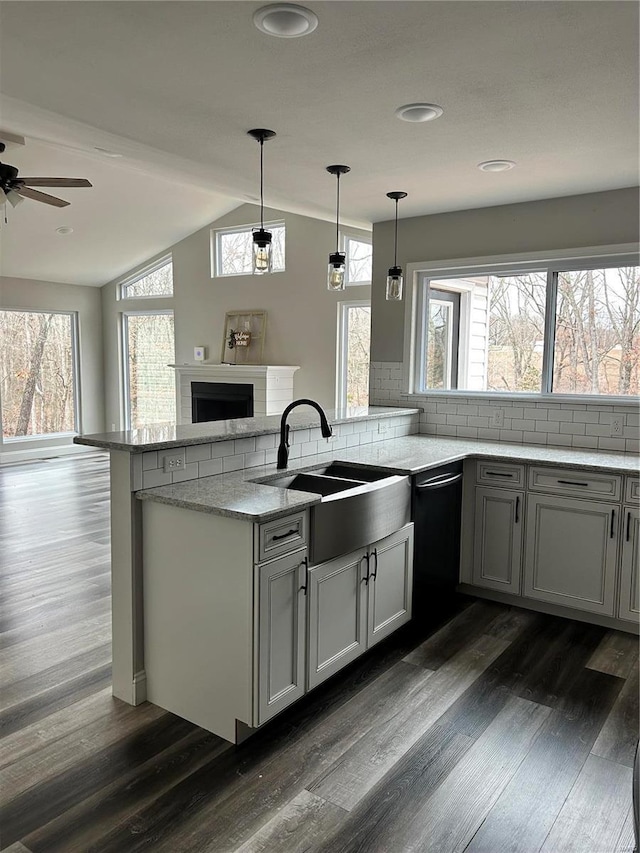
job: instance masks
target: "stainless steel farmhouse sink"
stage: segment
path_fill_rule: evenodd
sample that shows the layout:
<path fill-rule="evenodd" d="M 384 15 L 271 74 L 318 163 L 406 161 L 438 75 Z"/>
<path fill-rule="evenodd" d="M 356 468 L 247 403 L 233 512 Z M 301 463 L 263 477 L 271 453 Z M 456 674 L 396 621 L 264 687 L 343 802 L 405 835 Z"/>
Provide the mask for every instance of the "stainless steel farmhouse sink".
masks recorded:
<path fill-rule="evenodd" d="M 317 564 L 372 543 L 399 529 L 410 520 L 410 482 L 408 476 L 394 475 L 383 469 L 359 468 L 336 462 L 305 472 L 264 479 L 259 481 L 265 485 L 307 492 L 321 495 L 321 502 L 310 507 L 310 563 Z"/>

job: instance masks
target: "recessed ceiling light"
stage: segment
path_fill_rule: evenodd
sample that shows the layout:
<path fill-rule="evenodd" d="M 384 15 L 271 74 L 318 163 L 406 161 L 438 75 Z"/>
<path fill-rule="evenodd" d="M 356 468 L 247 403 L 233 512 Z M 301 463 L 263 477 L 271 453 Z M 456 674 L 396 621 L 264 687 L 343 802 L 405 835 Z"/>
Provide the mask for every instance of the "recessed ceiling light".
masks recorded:
<path fill-rule="evenodd" d="M 57 234 L 65 236 L 70 234 L 74 231 L 73 227 L 69 226 L 61 226 L 55 229 Z"/>
<path fill-rule="evenodd" d="M 283 4 L 274 4 L 262 7 L 254 13 L 253 20 L 256 27 L 265 34 L 282 38 L 294 38 L 306 35 L 314 31 L 318 24 L 318 18 L 310 9 L 293 4 L 285 3 Z"/>
<path fill-rule="evenodd" d="M 478 164 L 479 169 L 486 172 L 501 172 L 509 170 L 515 167 L 516 163 L 510 160 L 488 160 L 490 161 L 485 161 Z"/>
<path fill-rule="evenodd" d="M 444 113 L 443 108 L 437 105 L 428 103 L 412 103 L 400 107 L 395 111 L 395 115 L 400 119 L 410 122 L 423 122 L 432 120 L 439 117 Z"/>
<path fill-rule="evenodd" d="M 99 147 L 95 147 L 95 150 L 101 154 L 106 157 L 113 158 L 120 158 L 124 155 L 104 148 Z"/>

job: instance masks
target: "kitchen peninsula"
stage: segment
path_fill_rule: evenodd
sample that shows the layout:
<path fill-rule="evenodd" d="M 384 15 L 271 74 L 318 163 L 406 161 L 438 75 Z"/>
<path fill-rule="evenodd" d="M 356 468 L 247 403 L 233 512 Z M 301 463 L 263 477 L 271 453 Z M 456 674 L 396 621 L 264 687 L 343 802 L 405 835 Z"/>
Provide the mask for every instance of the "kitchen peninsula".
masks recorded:
<path fill-rule="evenodd" d="M 321 439 L 315 412 L 299 410 L 291 415 L 291 473 L 336 461 L 358 466 L 384 468 L 391 474 L 410 475 L 456 460 L 465 460 L 465 492 L 463 516 L 461 588 L 472 594 L 494 597 L 526 593 L 528 602 L 549 612 L 568 613 L 556 604 L 567 591 L 555 591 L 552 596 L 519 588 L 519 576 L 493 578 L 477 566 L 472 518 L 477 499 L 490 499 L 486 516 L 490 540 L 500 538 L 493 507 L 511 507 L 517 515 L 525 513 L 525 496 L 531 513 L 538 504 L 546 511 L 555 502 L 562 513 L 577 507 L 590 513 L 586 523 L 592 527 L 606 525 L 606 540 L 622 548 L 625 535 L 637 541 L 638 459 L 630 454 L 593 452 L 418 435 L 418 413 L 416 409 L 374 408 L 346 413 L 327 413 L 335 435 L 328 445 Z M 221 531 L 224 518 L 255 528 L 305 513 L 322 499 L 318 494 L 271 486 L 268 481 L 278 474 L 275 464 L 279 418 L 271 417 L 184 426 L 158 426 L 146 431 L 80 437 L 77 442 L 111 450 L 114 694 L 135 705 L 147 698 L 144 646 L 142 571 L 143 507 L 164 504 L 167 512 L 154 515 L 155 530 L 170 529 L 174 512 L 190 517 L 217 516 Z M 612 600 L 620 585 L 618 550 L 610 548 L 607 555 L 609 576 L 601 606 L 587 603 L 592 590 L 586 590 L 584 612 L 574 616 L 632 631 L 637 630 L 637 618 L 630 603 L 626 622 L 622 622 Z M 232 553 L 218 540 L 209 571 L 216 572 L 216 561 L 229 559 Z M 189 543 L 176 541 L 173 555 L 178 573 L 182 571 L 181 557 L 189 554 Z M 509 556 L 510 565 L 520 566 L 515 540 Z M 578 492 L 589 483 L 598 504 Z M 637 595 L 637 578 L 628 578 L 631 597 Z M 185 459 L 177 468 L 166 470 L 175 456 Z M 245 567 L 250 590 L 253 562 Z M 241 720 L 247 727 L 255 724 L 256 716 Z M 488 459 L 492 464 L 487 472 L 479 463 Z M 251 707 L 252 697 L 243 696 L 245 704 Z M 222 736 L 234 740 L 227 728 Z M 536 517 L 527 518 L 532 530 Z"/>

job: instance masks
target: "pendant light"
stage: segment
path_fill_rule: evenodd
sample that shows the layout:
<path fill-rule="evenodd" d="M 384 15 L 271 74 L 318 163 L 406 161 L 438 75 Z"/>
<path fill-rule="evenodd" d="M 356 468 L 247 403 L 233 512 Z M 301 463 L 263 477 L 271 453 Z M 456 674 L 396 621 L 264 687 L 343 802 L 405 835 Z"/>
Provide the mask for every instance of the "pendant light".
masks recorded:
<path fill-rule="evenodd" d="M 339 251 L 339 206 L 340 192 L 339 188 L 340 176 L 349 172 L 351 167 L 344 165 L 333 165 L 325 167 L 328 172 L 336 176 L 337 182 L 336 223 L 336 251 L 329 255 L 327 286 L 328 291 L 343 291 L 345 288 L 345 262 L 346 258 L 345 253 Z"/>
<path fill-rule="evenodd" d="M 408 193 L 400 191 L 394 191 L 386 194 L 390 199 L 395 200 L 396 207 L 395 214 L 394 258 L 394 265 L 388 271 L 388 275 L 386 281 L 386 301 L 401 301 L 403 297 L 403 274 L 402 267 L 397 265 L 397 238 L 398 216 L 398 201 L 406 197 Z"/>
<path fill-rule="evenodd" d="M 264 221 L 263 212 L 264 208 L 263 197 L 263 148 L 264 142 L 276 136 L 274 131 L 266 129 L 254 129 L 247 132 L 249 135 L 260 143 L 260 228 L 253 231 L 253 274 L 263 274 L 272 272 L 272 233 L 264 229 Z"/>

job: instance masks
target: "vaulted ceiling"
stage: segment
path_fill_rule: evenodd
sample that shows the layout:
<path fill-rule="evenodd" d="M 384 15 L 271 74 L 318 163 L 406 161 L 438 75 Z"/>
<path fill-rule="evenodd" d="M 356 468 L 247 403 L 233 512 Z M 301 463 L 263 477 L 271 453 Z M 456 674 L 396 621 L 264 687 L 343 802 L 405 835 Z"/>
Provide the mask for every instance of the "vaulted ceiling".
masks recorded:
<path fill-rule="evenodd" d="M 393 205 L 384 194 L 397 188 L 410 193 L 399 213 L 401 217 L 611 189 L 638 184 L 638 4 L 634 2 L 540 2 L 527 0 L 439 2 L 412 0 L 308 2 L 320 21 L 314 33 L 299 39 L 272 38 L 254 28 L 251 14 L 263 4 L 251 0 L 196 2 L 14 2 L 3 0 L 0 68 L 3 94 L 0 128 L 26 136 L 26 146 L 8 150 L 2 158 L 27 174 L 87 176 L 96 187 L 67 191 L 71 206 L 60 210 L 28 201 L 10 213 L 3 231 L 3 273 L 9 275 L 101 284 L 258 193 L 258 147 L 245 133 L 251 127 L 269 127 L 279 135 L 265 146 L 265 202 L 270 206 L 329 219 L 334 216 L 335 182 L 323 168 L 338 161 L 353 168 L 340 185 L 343 220 L 362 227 L 393 216 Z M 418 100 L 442 105 L 444 116 L 428 123 L 404 123 L 393 116 L 396 107 Z M 515 160 L 517 167 L 501 174 L 478 171 L 477 163 L 494 157 Z M 54 229 L 69 223 L 75 231 L 62 239 Z M 97 147 L 123 156 L 109 159 Z"/>

